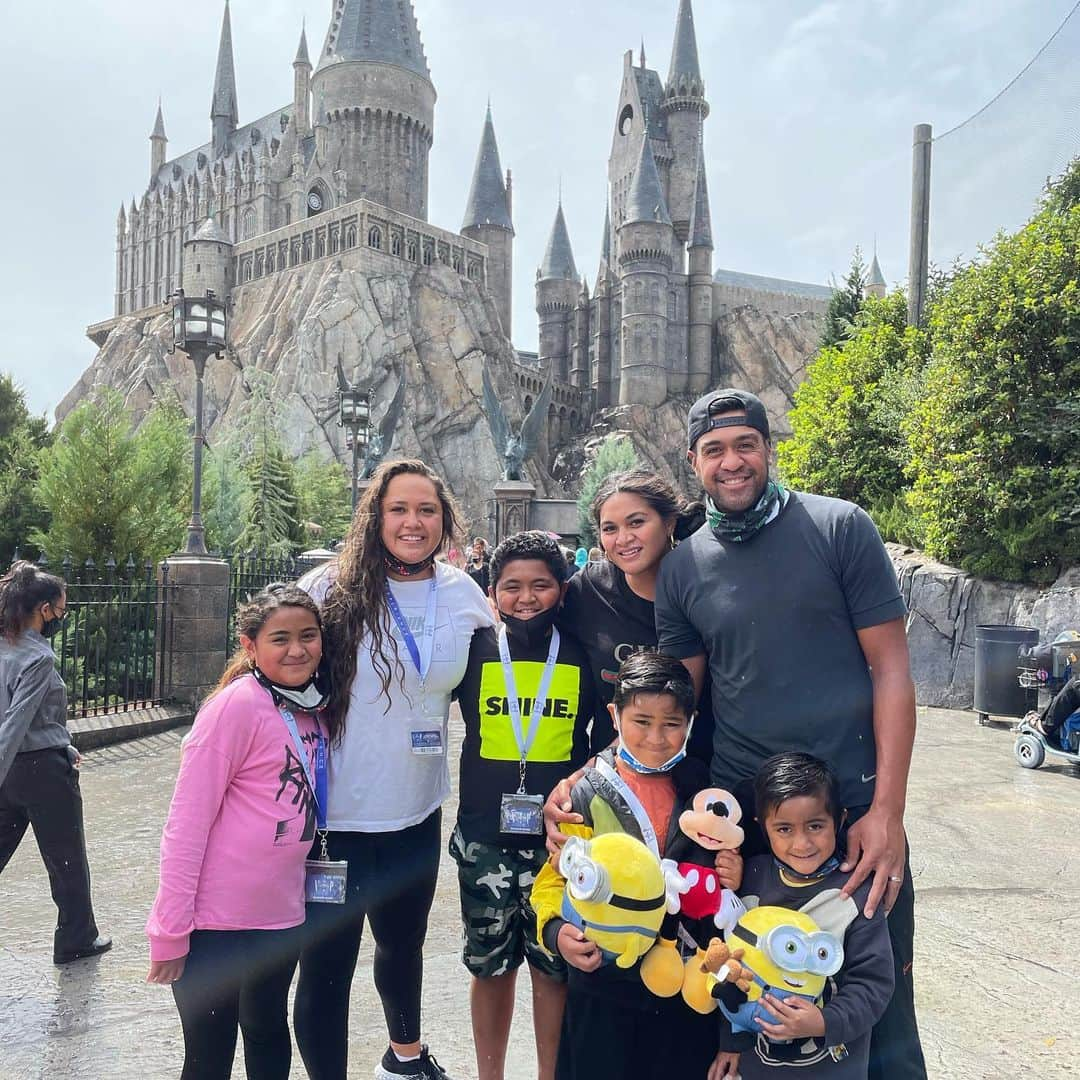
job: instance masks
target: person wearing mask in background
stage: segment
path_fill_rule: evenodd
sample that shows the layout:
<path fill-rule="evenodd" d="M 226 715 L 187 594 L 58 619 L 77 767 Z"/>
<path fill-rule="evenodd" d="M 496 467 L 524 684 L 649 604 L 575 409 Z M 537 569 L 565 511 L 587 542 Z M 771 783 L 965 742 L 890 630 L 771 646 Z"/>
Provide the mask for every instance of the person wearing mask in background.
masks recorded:
<path fill-rule="evenodd" d="M 490 586 L 490 557 L 487 542 L 483 537 L 476 536 L 473 541 L 465 570 L 487 596 Z"/>
<path fill-rule="evenodd" d="M 99 934 L 92 907 L 89 867 L 86 852 L 78 766 L 80 759 L 67 732 L 67 690 L 55 667 L 55 656 L 49 641 L 62 626 L 67 606 L 65 581 L 25 561 L 16 562 L 0 580 L 0 873 L 4 869 L 31 825 L 49 877 L 53 899 L 59 912 L 52 953 L 57 966 L 103 953 L 112 947 L 112 940 Z"/>

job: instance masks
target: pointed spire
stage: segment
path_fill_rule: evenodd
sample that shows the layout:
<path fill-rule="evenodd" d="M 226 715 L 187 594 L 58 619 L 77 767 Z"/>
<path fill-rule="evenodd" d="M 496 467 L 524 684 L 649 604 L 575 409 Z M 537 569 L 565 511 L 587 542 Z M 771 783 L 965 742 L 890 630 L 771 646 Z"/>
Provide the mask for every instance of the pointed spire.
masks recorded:
<path fill-rule="evenodd" d="M 167 139 L 164 125 L 161 101 L 159 97 L 157 109 L 155 125 L 151 135 L 152 139 L 160 138 L 164 140 Z"/>
<path fill-rule="evenodd" d="M 466 209 L 462 229 L 486 225 L 494 225 L 513 232 L 513 226 L 507 203 L 507 196 L 489 102 Z"/>
<path fill-rule="evenodd" d="M 669 92 L 675 88 L 681 78 L 685 77 L 690 84 L 702 85 L 702 81 L 691 0 L 681 0 L 678 15 L 667 88 Z"/>
<path fill-rule="evenodd" d="M 642 136 L 640 153 L 628 196 L 626 209 L 625 224 L 644 222 L 657 222 L 668 225 L 672 224 L 660 180 L 651 146 L 651 141 L 646 131 Z"/>
<path fill-rule="evenodd" d="M 235 71 L 233 57 L 230 10 L 228 0 L 226 0 L 220 39 L 211 113 L 211 119 L 223 118 L 227 120 L 232 131 L 238 125 L 238 114 Z"/>
<path fill-rule="evenodd" d="M 302 26 L 302 31 L 298 49 L 294 64 L 301 64 L 311 67 L 311 62 L 309 56 L 308 46 L 306 36 L 306 21 Z"/>
<path fill-rule="evenodd" d="M 868 275 L 866 284 L 867 292 L 873 295 L 885 296 L 887 289 L 887 283 L 882 272 L 878 259 L 875 246 L 875 251 L 870 269 Z M 879 290 L 872 293 L 871 290 Z"/>
<path fill-rule="evenodd" d="M 646 67 L 646 56 L 644 39 L 642 36 L 640 51 L 640 66 L 643 71 Z"/>
<path fill-rule="evenodd" d="M 610 266 L 612 259 L 612 243 L 610 209 L 610 202 L 606 199 L 605 206 L 605 215 L 602 238 L 601 256 L 603 264 Z"/>
<path fill-rule="evenodd" d="M 320 59 L 319 69 L 336 62 L 363 61 L 391 64 L 409 70 L 430 81 L 430 76 L 412 0 L 338 0 Z"/>
<path fill-rule="evenodd" d="M 540 270 L 540 279 L 562 279 L 576 281 L 578 277 L 562 205 L 561 199 Z"/>
<path fill-rule="evenodd" d="M 713 250 L 713 239 L 711 223 L 711 213 L 703 147 L 703 138 L 699 138 L 697 174 L 689 228 L 689 248 L 702 247 Z"/>

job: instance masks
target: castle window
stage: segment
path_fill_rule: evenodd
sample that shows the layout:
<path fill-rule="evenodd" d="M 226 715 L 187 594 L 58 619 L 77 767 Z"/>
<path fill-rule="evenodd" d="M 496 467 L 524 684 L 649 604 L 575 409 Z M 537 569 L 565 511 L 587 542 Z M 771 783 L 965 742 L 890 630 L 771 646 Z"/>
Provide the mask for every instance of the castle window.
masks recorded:
<path fill-rule="evenodd" d="M 368 246 L 377 250 L 382 250 L 382 232 L 378 225 L 372 225 L 369 230 L 367 240 Z"/>
<path fill-rule="evenodd" d="M 423 245 L 423 264 L 428 267 L 432 264 L 434 257 L 434 243 L 431 241 L 425 241 Z"/>
<path fill-rule="evenodd" d="M 329 237 L 329 249 L 332 254 L 336 254 L 339 246 L 339 230 L 336 225 L 331 227 Z"/>
<path fill-rule="evenodd" d="M 302 252 L 302 260 L 305 262 L 311 261 L 312 257 L 312 241 L 310 236 L 304 237 Z"/>
<path fill-rule="evenodd" d="M 265 264 L 267 273 L 274 273 L 276 269 L 275 262 L 275 253 L 272 248 L 267 250 Z"/>
<path fill-rule="evenodd" d="M 325 255 L 326 251 L 325 235 L 321 232 L 316 236 L 315 247 L 315 254 L 316 258 L 320 258 Z"/>
<path fill-rule="evenodd" d="M 345 248 L 350 249 L 356 246 L 357 242 L 357 231 L 355 226 L 349 226 L 345 235 Z"/>
<path fill-rule="evenodd" d="M 627 104 L 622 111 L 619 117 L 618 124 L 618 130 L 620 135 L 625 136 L 629 134 L 631 130 L 634 117 L 634 110 L 631 104 Z"/>
<path fill-rule="evenodd" d="M 452 258 L 452 264 L 454 271 L 460 274 L 462 271 L 462 261 L 460 255 L 455 251 Z"/>
<path fill-rule="evenodd" d="M 409 238 L 406 245 L 406 258 L 412 262 L 416 262 L 418 254 L 417 243 L 414 238 Z"/>
<path fill-rule="evenodd" d="M 246 240 L 254 237 L 256 229 L 256 215 L 254 209 L 249 208 L 244 211 L 242 219 L 241 232 L 241 238 Z"/>
<path fill-rule="evenodd" d="M 402 242 L 400 234 L 394 232 L 391 237 L 391 254 L 395 256 L 400 257 L 402 253 Z"/>
<path fill-rule="evenodd" d="M 469 280 L 476 281 L 479 279 L 479 265 L 474 262 L 470 262 L 467 273 Z"/>

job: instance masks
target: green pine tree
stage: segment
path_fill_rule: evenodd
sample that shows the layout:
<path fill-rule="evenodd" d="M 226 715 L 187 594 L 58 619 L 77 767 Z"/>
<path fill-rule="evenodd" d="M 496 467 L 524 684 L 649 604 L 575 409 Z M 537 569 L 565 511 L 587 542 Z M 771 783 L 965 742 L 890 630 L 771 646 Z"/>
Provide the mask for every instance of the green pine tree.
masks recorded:
<path fill-rule="evenodd" d="M 344 466 L 335 460 L 325 460 L 317 451 L 310 451 L 301 458 L 296 467 L 296 483 L 299 496 L 299 517 L 304 533 L 304 543 L 324 546 L 343 538 L 349 527 L 352 516 L 350 477 Z"/>
<path fill-rule="evenodd" d="M 826 312 L 824 329 L 819 347 L 823 349 L 836 345 L 850 338 L 855 332 L 856 320 L 864 302 L 867 277 L 867 268 L 863 260 L 860 248 L 856 246 L 848 273 L 842 286 L 836 288 L 831 298 Z"/>
<path fill-rule="evenodd" d="M 40 551 L 31 541 L 31 534 L 47 526 L 50 509 L 37 498 L 36 487 L 40 451 L 51 442 L 46 418 L 32 416 L 28 411 L 24 393 L 9 375 L 0 375 L 0 571 L 8 566 L 18 548 L 21 557 L 36 558 Z"/>

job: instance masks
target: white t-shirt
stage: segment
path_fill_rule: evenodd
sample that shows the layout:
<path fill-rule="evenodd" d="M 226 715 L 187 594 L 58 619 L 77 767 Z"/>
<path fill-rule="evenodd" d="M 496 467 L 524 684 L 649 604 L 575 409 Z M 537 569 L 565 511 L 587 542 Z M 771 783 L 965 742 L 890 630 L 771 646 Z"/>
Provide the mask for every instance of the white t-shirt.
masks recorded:
<path fill-rule="evenodd" d="M 384 640 L 384 652 L 390 654 L 391 676 L 389 707 L 372 660 L 368 635 L 361 641 L 342 741 L 330 749 L 327 827 L 334 831 L 387 832 L 401 830 L 425 820 L 446 798 L 450 790 L 447 720 L 452 694 L 465 674 L 472 635 L 477 628 L 495 624 L 484 593 L 465 572 L 441 561 L 436 564 L 437 595 L 436 624 L 431 663 L 423 692 L 418 673 L 394 619 L 390 618 L 390 629 L 402 661 L 403 681 L 393 662 L 393 644 Z M 416 640 L 421 643 L 431 579 L 412 582 L 390 582 L 391 589 Z M 302 577 L 299 585 L 321 604 L 333 579 L 336 564 L 329 564 Z M 413 753 L 413 732 L 417 729 L 441 729 L 443 753 L 435 755 Z"/>

